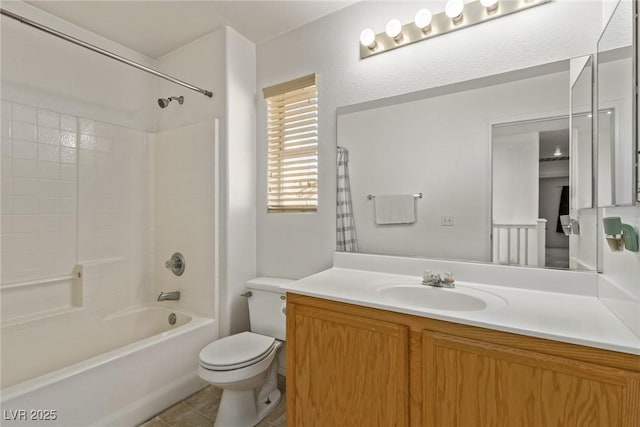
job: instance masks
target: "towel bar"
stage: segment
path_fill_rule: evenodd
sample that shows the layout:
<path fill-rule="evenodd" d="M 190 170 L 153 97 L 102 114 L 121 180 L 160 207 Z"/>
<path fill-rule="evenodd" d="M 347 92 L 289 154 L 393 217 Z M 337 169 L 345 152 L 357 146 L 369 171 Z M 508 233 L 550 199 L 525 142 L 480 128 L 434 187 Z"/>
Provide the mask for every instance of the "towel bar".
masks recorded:
<path fill-rule="evenodd" d="M 423 197 L 423 193 L 421 192 L 419 193 L 417 193 L 413 194 L 413 197 L 417 199 L 421 199 Z M 375 197 L 374 195 L 370 194 L 368 196 L 367 194 L 367 199 L 370 200 L 374 199 Z"/>

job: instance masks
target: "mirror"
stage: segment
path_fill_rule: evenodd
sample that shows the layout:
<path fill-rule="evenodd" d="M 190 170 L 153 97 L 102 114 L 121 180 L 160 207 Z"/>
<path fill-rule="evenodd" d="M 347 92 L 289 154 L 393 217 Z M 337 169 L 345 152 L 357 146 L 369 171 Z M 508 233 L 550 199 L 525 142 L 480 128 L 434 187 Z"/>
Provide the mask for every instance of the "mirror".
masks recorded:
<path fill-rule="evenodd" d="M 338 109 L 338 143 L 340 150 L 348 152 L 348 168 L 340 167 L 338 175 L 338 203 L 352 206 L 338 214 L 338 243 L 357 238 L 357 251 L 367 253 L 579 269 L 595 269 L 596 222 L 583 224 L 581 211 L 592 210 L 591 187 L 592 183 L 589 103 L 575 103 L 581 108 L 571 119 L 569 102 L 570 60 L 530 68 Z M 557 233 L 562 199 L 574 202 L 566 210 L 573 223 L 576 243 L 592 237 L 592 253 L 583 256 L 585 262 L 570 262 L 570 238 L 566 237 L 561 223 Z M 564 236 L 562 262 L 549 262 L 546 244 L 539 244 L 548 232 Z M 590 89 L 590 68 L 585 62 L 575 87 Z M 574 155 L 581 166 L 569 177 L 569 150 L 578 150 Z M 570 144 L 570 122 L 581 132 L 575 144 Z M 357 233 L 341 237 L 341 232 L 354 226 Z M 570 180 L 575 187 L 572 193 L 562 191 Z M 551 187 L 541 201 L 542 186 Z M 344 224 L 341 219 L 351 211 L 353 216 Z M 551 212 L 548 219 L 541 216 L 544 209 Z M 585 252 L 591 243 L 582 247 Z"/>
<path fill-rule="evenodd" d="M 570 82 L 571 86 L 569 135 L 570 153 L 570 196 L 568 225 L 562 225 L 562 229 L 568 237 L 569 245 L 569 268 L 573 270 L 598 270 L 598 213 L 595 207 L 594 196 L 596 182 L 595 147 L 593 135 L 594 120 L 593 101 L 594 94 L 593 89 L 593 56 L 589 56 L 571 59 L 570 74 Z M 603 124 L 610 119 L 610 111 L 602 111 L 597 114 L 602 117 Z"/>
<path fill-rule="evenodd" d="M 597 49 L 597 100 L 598 110 L 608 112 L 608 118 L 599 114 L 596 126 L 598 139 L 597 160 L 599 181 L 597 191 L 598 206 L 626 206 L 637 204 L 640 199 L 638 188 L 638 150 L 635 124 L 636 104 L 633 94 L 636 85 L 634 43 L 634 18 L 636 2 L 620 1 L 616 7 L 598 42 Z"/>

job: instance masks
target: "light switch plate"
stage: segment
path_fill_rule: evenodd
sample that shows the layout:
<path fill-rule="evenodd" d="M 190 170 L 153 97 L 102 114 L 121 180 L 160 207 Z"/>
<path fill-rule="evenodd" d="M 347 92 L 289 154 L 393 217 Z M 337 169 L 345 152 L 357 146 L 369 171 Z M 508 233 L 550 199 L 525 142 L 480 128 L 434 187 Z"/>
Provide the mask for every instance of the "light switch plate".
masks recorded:
<path fill-rule="evenodd" d="M 441 225 L 444 226 L 454 226 L 454 217 L 452 216 L 442 216 L 441 219 Z"/>

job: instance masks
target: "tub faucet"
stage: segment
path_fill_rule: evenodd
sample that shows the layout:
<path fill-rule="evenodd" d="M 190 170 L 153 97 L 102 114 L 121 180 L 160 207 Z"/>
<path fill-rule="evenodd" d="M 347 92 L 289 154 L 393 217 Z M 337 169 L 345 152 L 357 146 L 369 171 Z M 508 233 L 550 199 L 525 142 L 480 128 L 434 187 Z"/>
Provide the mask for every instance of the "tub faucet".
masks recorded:
<path fill-rule="evenodd" d="M 163 290 L 158 297 L 157 299 L 158 301 L 175 300 L 179 300 L 180 298 L 180 291 L 164 292 Z"/>
<path fill-rule="evenodd" d="M 455 280 L 454 275 L 448 272 L 441 276 L 440 274 L 434 273 L 430 271 L 424 271 L 422 284 L 434 287 L 455 288 Z"/>

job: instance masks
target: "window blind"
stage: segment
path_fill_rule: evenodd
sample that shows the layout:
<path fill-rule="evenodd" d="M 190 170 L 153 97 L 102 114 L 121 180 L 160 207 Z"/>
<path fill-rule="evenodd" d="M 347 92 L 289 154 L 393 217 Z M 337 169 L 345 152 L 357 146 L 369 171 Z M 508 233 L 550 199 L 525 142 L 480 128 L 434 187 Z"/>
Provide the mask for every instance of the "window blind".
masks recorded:
<path fill-rule="evenodd" d="M 318 198 L 318 100 L 316 74 L 312 74 L 291 81 L 262 89 L 268 105 L 268 212 L 295 212 L 316 211 Z"/>

